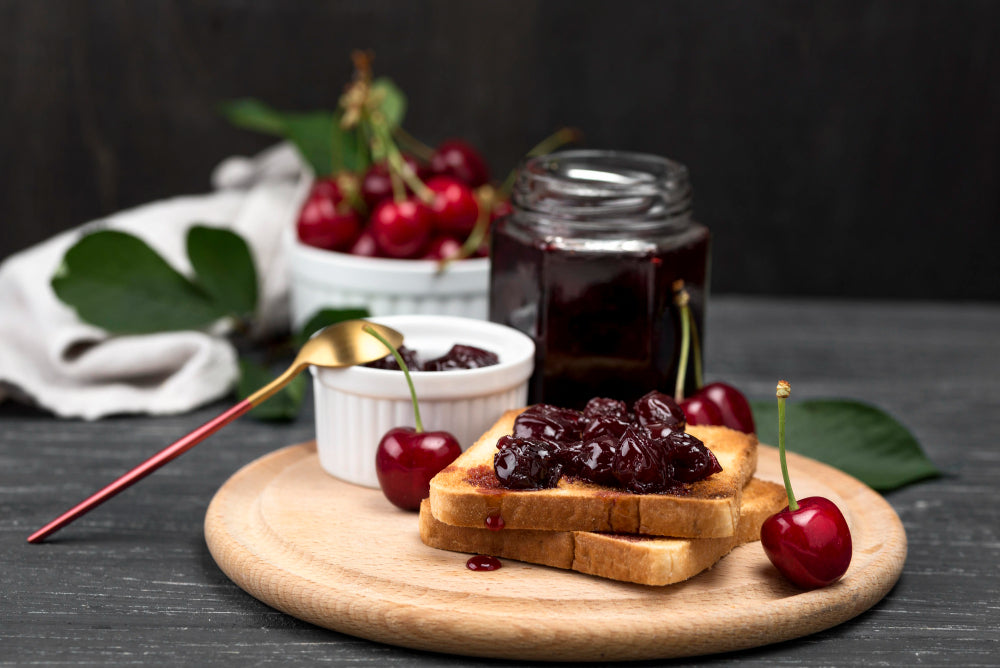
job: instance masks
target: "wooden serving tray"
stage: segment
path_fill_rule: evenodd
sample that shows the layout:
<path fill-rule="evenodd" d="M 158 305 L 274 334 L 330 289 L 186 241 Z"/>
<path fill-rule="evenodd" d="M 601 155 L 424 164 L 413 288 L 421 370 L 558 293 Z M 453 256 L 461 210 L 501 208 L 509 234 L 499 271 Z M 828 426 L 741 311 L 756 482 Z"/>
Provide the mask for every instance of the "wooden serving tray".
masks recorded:
<path fill-rule="evenodd" d="M 476 573 L 464 567 L 468 555 L 423 546 L 418 534 L 416 514 L 397 510 L 377 491 L 339 481 L 321 469 L 312 443 L 287 447 L 256 460 L 234 474 L 219 490 L 208 508 L 204 531 L 209 549 L 221 569 L 241 588 L 270 606 L 313 624 L 375 641 L 418 649 L 465 655 L 532 660 L 625 660 L 677 657 L 737 650 L 786 640 L 826 629 L 856 616 L 878 602 L 898 580 L 906 555 L 906 534 L 896 514 L 882 497 L 854 478 L 818 462 L 789 453 L 790 474 L 799 498 L 818 494 L 833 499 L 844 512 L 853 533 L 854 555 L 848 574 L 834 586 L 805 592 L 784 581 L 769 563 L 758 541 L 738 548 L 711 569 L 683 583 L 662 587 L 629 584 L 505 559 L 500 570 Z M 781 482 L 776 449 L 762 445 L 757 477 Z"/>

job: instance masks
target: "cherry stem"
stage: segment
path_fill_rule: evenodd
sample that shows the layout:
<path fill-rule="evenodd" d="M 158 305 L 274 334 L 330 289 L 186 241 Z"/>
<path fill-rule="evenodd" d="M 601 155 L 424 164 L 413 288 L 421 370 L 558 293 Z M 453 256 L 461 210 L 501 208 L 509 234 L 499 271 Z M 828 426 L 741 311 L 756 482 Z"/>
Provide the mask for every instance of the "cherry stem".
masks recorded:
<path fill-rule="evenodd" d="M 684 387 L 686 379 L 686 372 L 689 355 L 691 339 L 690 325 L 689 296 L 682 281 L 676 281 L 673 286 L 675 290 L 675 303 L 679 309 L 681 324 L 681 344 L 675 388 L 675 399 L 679 404 L 684 398 Z"/>
<path fill-rule="evenodd" d="M 583 137 L 582 131 L 575 128 L 568 127 L 561 128 L 551 135 L 540 142 L 529 151 L 527 155 L 532 157 L 534 156 L 547 154 L 564 145 L 581 141 Z"/>
<path fill-rule="evenodd" d="M 435 150 L 412 135 L 399 125 L 392 131 L 401 145 L 405 146 L 407 150 L 425 162 L 429 161 L 434 153 Z"/>
<path fill-rule="evenodd" d="M 372 150 L 373 156 L 383 156 L 388 164 L 388 168 L 394 201 L 399 202 L 406 198 L 406 185 L 425 203 L 430 203 L 433 199 L 433 193 L 416 175 L 404 159 L 393 138 L 392 133 L 384 116 L 379 111 L 365 113 L 372 140 Z"/>
<path fill-rule="evenodd" d="M 417 176 L 406 162 L 392 139 L 391 134 L 387 127 L 383 126 L 381 130 L 381 139 L 386 146 L 389 165 L 391 174 L 397 174 L 423 202 L 430 203 L 433 199 L 433 193 Z"/>
<path fill-rule="evenodd" d="M 778 384 L 776 393 L 778 405 L 778 428 L 779 454 L 782 473 L 788 499 L 788 507 L 790 511 L 795 511 L 799 509 L 793 492 L 787 467 L 785 449 L 785 400 L 790 394 L 790 384 L 784 380 L 780 380 Z"/>
<path fill-rule="evenodd" d="M 348 176 L 349 172 L 341 172 L 335 179 L 338 186 L 344 195 L 349 207 L 362 214 L 368 214 L 368 208 L 360 194 L 360 190 L 356 178 L 352 176 Z"/>
<path fill-rule="evenodd" d="M 366 325 L 362 329 L 367 333 L 373 336 L 390 350 L 400 368 L 403 372 L 407 382 L 414 411 L 415 425 L 416 432 L 420 433 L 424 431 L 415 389 L 407 366 L 403 358 L 395 347 L 372 327 Z"/>
<path fill-rule="evenodd" d="M 425 203 L 430 204 L 434 198 L 433 192 L 421 181 L 402 157 L 398 150 L 394 147 L 389 156 L 390 165 L 397 171 L 402 179 L 411 190 Z"/>
<path fill-rule="evenodd" d="M 561 128 L 551 135 L 547 137 L 533 147 L 526 155 L 530 157 L 547 154 L 567 144 L 576 143 L 581 141 L 583 137 L 583 133 L 578 129 L 574 128 Z M 517 176 L 517 169 L 516 167 L 509 172 L 499 190 L 506 198 L 510 194 Z"/>
<path fill-rule="evenodd" d="M 405 199 L 406 195 L 405 187 L 400 175 L 399 162 L 402 162 L 397 150 L 389 137 L 387 141 L 384 124 L 373 114 L 368 114 L 367 120 L 371 131 L 372 141 L 372 152 L 374 157 L 383 157 L 387 163 L 394 201 L 399 202 Z"/>

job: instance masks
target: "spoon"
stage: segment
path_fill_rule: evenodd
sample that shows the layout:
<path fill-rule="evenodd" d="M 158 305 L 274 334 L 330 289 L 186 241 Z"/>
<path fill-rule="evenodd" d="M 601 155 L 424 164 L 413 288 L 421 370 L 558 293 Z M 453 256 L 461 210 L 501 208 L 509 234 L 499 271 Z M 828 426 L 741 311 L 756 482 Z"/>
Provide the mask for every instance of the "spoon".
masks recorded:
<path fill-rule="evenodd" d="M 322 329 L 303 345 L 292 364 L 272 382 L 258 390 L 226 411 L 165 448 L 100 490 L 63 513 L 28 537 L 28 543 L 38 543 L 57 531 L 190 449 L 212 434 L 272 396 L 310 365 L 329 368 L 344 367 L 370 362 L 390 354 L 390 350 L 375 338 L 362 330 L 366 326 L 373 327 L 397 348 L 403 342 L 403 336 L 390 328 L 361 320 L 351 320 Z"/>

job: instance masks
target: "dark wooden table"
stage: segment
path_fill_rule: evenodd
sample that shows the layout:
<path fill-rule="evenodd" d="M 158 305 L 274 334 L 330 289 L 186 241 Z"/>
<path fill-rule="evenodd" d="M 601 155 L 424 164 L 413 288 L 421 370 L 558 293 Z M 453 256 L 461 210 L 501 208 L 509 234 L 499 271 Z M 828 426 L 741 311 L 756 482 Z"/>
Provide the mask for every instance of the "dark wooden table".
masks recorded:
<path fill-rule="evenodd" d="M 175 418 L 122 417 L 95 422 L 67 421 L 8 403 L 0 406 L 0 664 L 210 664 L 493 665 L 501 662 L 423 653 L 369 642 L 301 623 L 260 603 L 232 584 L 216 567 L 203 541 L 202 524 L 207 504 L 218 487 L 240 466 L 281 446 L 313 438 L 311 406 L 294 424 L 272 425 L 244 419 L 39 546 L 24 542 L 31 531 L 153 452 L 218 413 L 223 403 Z M 708 375 L 740 385 L 753 398 L 770 398 L 777 378 L 789 378 L 797 398 L 846 396 L 874 402 L 899 418 L 917 437 L 945 475 L 886 495 L 907 528 L 910 552 L 900 582 L 879 605 L 849 622 L 810 637 L 734 654 L 671 663 L 735 661 L 746 665 L 1000 666 L 1000 498 L 1000 306 L 837 302 L 718 298 L 712 303 L 708 326 Z"/>

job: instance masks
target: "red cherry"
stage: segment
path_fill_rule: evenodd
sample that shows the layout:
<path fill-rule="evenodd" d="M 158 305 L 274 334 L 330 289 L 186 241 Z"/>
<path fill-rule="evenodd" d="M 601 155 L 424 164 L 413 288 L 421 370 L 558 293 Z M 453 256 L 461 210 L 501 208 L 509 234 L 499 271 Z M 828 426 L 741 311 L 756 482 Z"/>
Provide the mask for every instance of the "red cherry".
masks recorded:
<path fill-rule="evenodd" d="M 310 196 L 314 196 L 318 194 L 329 197 L 335 201 L 338 205 L 344 198 L 340 187 L 334 178 L 330 177 L 323 177 L 316 179 L 312 185 L 310 192 Z"/>
<path fill-rule="evenodd" d="M 442 235 L 433 238 L 430 242 L 423 256 L 423 259 L 437 260 L 438 261 L 454 257 L 458 254 L 462 247 L 463 242 L 455 237 Z"/>
<path fill-rule="evenodd" d="M 378 480 L 384 494 L 394 505 L 405 510 L 418 510 L 422 499 L 428 497 L 430 479 L 457 458 L 462 450 L 456 438 L 446 431 L 418 432 L 412 427 L 398 427 L 389 430 L 380 441 L 376 455 L 376 469 Z"/>
<path fill-rule="evenodd" d="M 382 201 L 392 198 L 392 187 L 388 167 L 383 163 L 372 165 L 362 178 L 360 188 L 360 192 L 363 199 L 369 208 L 373 208 Z"/>
<path fill-rule="evenodd" d="M 720 415 L 719 421 L 711 423 L 726 426 L 745 433 L 756 433 L 755 425 L 752 412 L 749 403 L 743 394 L 733 386 L 718 381 L 704 386 L 694 396 L 700 397 L 715 405 Z"/>
<path fill-rule="evenodd" d="M 422 254 L 429 240 L 431 231 L 431 213 L 424 204 L 414 199 L 409 199 L 398 202 L 390 201 L 382 202 L 374 211 L 369 222 L 369 227 L 380 252 L 387 256 L 397 258 L 415 258 Z"/>
<path fill-rule="evenodd" d="M 404 510 L 418 510 L 422 499 L 428 498 L 430 479 L 457 458 L 461 453 L 461 447 L 454 436 L 444 431 L 424 432 L 415 390 L 406 361 L 397 349 L 372 327 L 365 325 L 364 330 L 378 340 L 389 349 L 406 379 L 414 412 L 415 427 L 399 427 L 390 429 L 381 439 L 377 449 L 375 462 L 376 472 L 382 491 L 389 501 Z"/>
<path fill-rule="evenodd" d="M 460 180 L 446 176 L 437 176 L 430 179 L 426 184 L 433 194 L 433 198 L 430 207 L 434 215 L 434 225 L 436 230 L 445 234 L 452 234 L 463 238 L 467 237 L 474 227 L 479 215 L 479 206 L 471 189 Z"/>
<path fill-rule="evenodd" d="M 765 520 L 761 528 L 761 540 L 763 548 L 769 559 L 784 576 L 802 588 L 811 589 L 828 585 L 836 581 L 847 571 L 852 555 L 852 541 L 849 528 L 843 515 L 834 503 L 823 497 L 810 497 L 797 502 L 791 485 L 786 458 L 785 435 L 785 401 L 790 395 L 790 384 L 782 379 L 777 385 L 779 458 L 785 487 L 789 503 L 783 510 Z"/>
<path fill-rule="evenodd" d="M 361 223 L 357 213 L 341 201 L 339 188 L 333 183 L 325 182 L 318 188 L 314 188 L 300 212 L 297 224 L 297 232 L 300 240 L 305 244 L 330 250 L 345 251 L 349 249 L 360 233 Z"/>
<path fill-rule="evenodd" d="M 848 569 L 852 555 L 852 539 L 846 520 L 837 506 L 828 499 L 821 497 L 809 497 L 798 501 L 798 510 L 790 511 L 788 507 L 764 521 L 761 530 L 761 542 L 768 557 L 780 572 L 799 587 L 810 589 L 826 586 L 838 580 Z"/>
<path fill-rule="evenodd" d="M 363 257 L 379 257 L 379 252 L 373 236 L 370 230 L 364 228 L 349 250 L 351 254 Z"/>
<path fill-rule="evenodd" d="M 697 393 L 679 403 L 685 414 L 688 425 L 721 425 L 723 419 L 718 407 L 712 402 Z"/>
<path fill-rule="evenodd" d="M 367 171 L 361 181 L 360 192 L 362 198 L 370 209 L 374 209 L 380 202 L 393 198 L 392 182 L 388 165 L 383 162 L 374 164 Z M 403 159 L 422 181 L 428 174 L 426 167 L 420 165 L 412 155 L 404 154 Z"/>
<path fill-rule="evenodd" d="M 489 170 L 485 162 L 476 149 L 466 142 L 458 139 L 442 142 L 433 153 L 430 160 L 430 168 L 433 174 L 451 176 L 460 180 L 470 187 L 475 188 L 489 182 L 490 178 Z"/>

